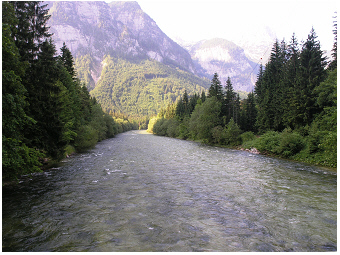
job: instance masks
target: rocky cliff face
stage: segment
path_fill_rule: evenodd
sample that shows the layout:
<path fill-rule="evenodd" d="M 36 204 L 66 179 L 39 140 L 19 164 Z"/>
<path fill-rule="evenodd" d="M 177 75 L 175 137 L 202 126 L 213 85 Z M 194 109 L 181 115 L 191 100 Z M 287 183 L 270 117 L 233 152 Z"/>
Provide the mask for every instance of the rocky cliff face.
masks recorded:
<path fill-rule="evenodd" d="M 211 79 L 214 73 L 217 72 L 223 85 L 229 76 L 230 77 L 235 90 L 240 90 L 249 92 L 253 89 L 256 79 L 259 67 L 258 65 L 247 58 L 243 49 L 232 42 L 222 39 L 213 39 L 211 40 L 205 40 L 193 45 L 186 46 L 193 59 L 197 66 L 197 69 L 200 73 L 200 75 L 205 76 Z"/>
<path fill-rule="evenodd" d="M 137 2 L 113 2 L 109 4 L 105 2 L 93 1 L 89 2 L 79 1 L 69 1 L 65 2 L 49 2 L 51 17 L 48 24 L 53 35 L 53 39 L 58 49 L 62 47 L 64 41 L 76 59 L 84 55 L 89 54 L 94 62 L 90 71 L 92 78 L 95 82 L 99 79 L 102 68 L 101 63 L 105 55 L 109 55 L 129 59 L 144 59 L 151 58 L 168 65 L 176 66 L 183 70 L 196 73 L 196 69 L 188 52 L 164 34 L 157 25 L 140 7 Z"/>

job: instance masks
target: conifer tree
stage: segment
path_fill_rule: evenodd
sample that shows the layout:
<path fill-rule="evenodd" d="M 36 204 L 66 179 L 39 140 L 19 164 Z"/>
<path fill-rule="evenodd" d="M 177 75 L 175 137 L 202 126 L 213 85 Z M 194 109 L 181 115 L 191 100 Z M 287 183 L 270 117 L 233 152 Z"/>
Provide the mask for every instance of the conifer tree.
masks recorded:
<path fill-rule="evenodd" d="M 39 170 L 38 166 L 40 165 L 38 158 L 43 155 L 34 149 L 29 147 L 23 142 L 24 138 L 23 131 L 28 123 L 34 123 L 34 120 L 28 116 L 26 110 L 28 105 L 26 99 L 27 91 L 25 87 L 22 83 L 22 77 L 24 77 L 27 65 L 21 61 L 19 50 L 15 43 L 14 36 L 16 33 L 16 28 L 19 21 L 16 17 L 12 3 L 6 2 L 2 2 L 2 178 L 15 178 L 19 175 L 28 173 Z"/>
<path fill-rule="evenodd" d="M 293 34 L 289 45 L 287 49 L 287 61 L 285 65 L 284 72 L 283 82 L 285 89 L 284 98 L 282 102 L 284 110 L 282 116 L 284 125 L 293 129 L 294 127 L 294 113 L 299 104 L 298 99 L 298 97 L 296 97 L 296 93 L 299 93 L 298 89 L 298 85 L 299 79 L 298 74 L 300 67 L 300 52 L 297 37 L 296 39 L 295 34 Z"/>
<path fill-rule="evenodd" d="M 206 99 L 205 91 L 202 91 L 200 99 L 201 99 L 201 100 L 203 104 Z"/>
<path fill-rule="evenodd" d="M 19 21 L 17 28 L 16 39 L 15 41 L 19 51 L 22 61 L 27 61 L 31 63 L 35 60 L 44 40 L 50 37 L 52 34 L 48 33 L 49 28 L 45 25 L 50 17 L 47 9 L 45 9 L 47 5 L 42 5 L 40 1 L 14 1 L 10 3 L 12 3 L 14 7 L 16 16 Z"/>
<path fill-rule="evenodd" d="M 210 86 L 208 94 L 208 98 L 215 96 L 217 100 L 222 103 L 224 95 L 223 94 L 223 89 L 217 73 L 215 73 L 211 82 L 211 86 Z"/>
<path fill-rule="evenodd" d="M 228 77 L 226 82 L 225 91 L 225 96 L 224 105 L 221 107 L 223 108 L 222 111 L 224 116 L 226 116 L 226 123 L 229 123 L 230 119 L 234 117 L 234 115 L 235 109 L 234 111 L 236 100 L 236 92 L 234 92 L 233 87 L 231 82 L 230 77 Z"/>
<path fill-rule="evenodd" d="M 333 30 L 334 38 L 334 42 L 332 50 L 332 55 L 333 59 L 329 65 L 328 69 L 333 70 L 337 68 L 337 12 L 335 12 L 335 16 L 333 17 L 334 19 L 333 24 L 334 28 Z"/>
<path fill-rule="evenodd" d="M 244 113 L 245 119 L 243 122 L 243 126 L 244 131 L 251 131 L 255 133 L 256 131 L 256 126 L 255 126 L 257 114 L 255 99 L 254 93 L 252 92 L 248 94 L 244 104 Z"/>
<path fill-rule="evenodd" d="M 297 97 L 295 100 L 298 104 L 296 108 L 295 107 L 294 122 L 296 127 L 303 126 L 311 124 L 314 116 L 322 110 L 316 105 L 315 98 L 316 97 L 313 93 L 314 88 L 318 86 L 325 78 L 326 74 L 325 70 L 326 62 L 320 47 L 320 44 L 315 33 L 314 29 L 312 29 L 306 41 L 303 45 L 300 57 L 299 80 L 298 84 L 295 91 Z"/>
<path fill-rule="evenodd" d="M 70 51 L 66 46 L 65 42 L 64 41 L 62 48 L 60 49 L 61 51 L 60 59 L 62 63 L 73 79 L 76 79 L 76 73 L 74 69 L 74 62 L 73 57 Z"/>

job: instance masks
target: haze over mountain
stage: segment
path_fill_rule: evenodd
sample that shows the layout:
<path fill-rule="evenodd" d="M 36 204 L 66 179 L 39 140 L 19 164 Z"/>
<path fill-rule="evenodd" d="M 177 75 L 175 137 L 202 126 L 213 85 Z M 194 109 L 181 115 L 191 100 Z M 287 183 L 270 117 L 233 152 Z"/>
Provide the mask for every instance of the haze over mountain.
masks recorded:
<path fill-rule="evenodd" d="M 151 115 L 157 112 L 160 107 L 165 107 L 169 102 L 177 100 L 186 89 L 189 94 L 200 92 L 209 87 L 212 76 L 216 71 L 224 82 L 230 75 L 235 90 L 252 91 L 257 73 L 256 64 L 247 57 L 245 50 L 233 43 L 219 39 L 200 42 L 185 49 L 171 39 L 157 26 L 156 22 L 143 11 L 137 2 L 113 2 L 109 3 L 97 1 L 88 2 L 70 1 L 68 2 L 48 2 L 51 16 L 48 24 L 53 35 L 53 40 L 59 50 L 64 42 L 71 51 L 75 59 L 75 65 L 79 78 L 85 82 L 91 92 L 107 111 L 117 111 L 135 115 Z M 148 107 L 146 111 L 140 111 L 144 107 Z M 134 96 L 128 95 L 133 92 Z M 123 66 L 125 70 L 120 70 Z"/>
<path fill-rule="evenodd" d="M 242 48 L 231 42 L 224 39 L 217 38 L 210 40 L 204 40 L 192 45 L 187 45 L 186 47 L 191 55 L 196 65 L 196 69 L 201 72 L 199 74 L 206 77 L 211 78 L 214 73 L 217 72 L 223 85 L 229 76 L 235 89 L 249 92 L 253 90 L 254 84 L 256 82 L 259 65 L 248 58 Z"/>

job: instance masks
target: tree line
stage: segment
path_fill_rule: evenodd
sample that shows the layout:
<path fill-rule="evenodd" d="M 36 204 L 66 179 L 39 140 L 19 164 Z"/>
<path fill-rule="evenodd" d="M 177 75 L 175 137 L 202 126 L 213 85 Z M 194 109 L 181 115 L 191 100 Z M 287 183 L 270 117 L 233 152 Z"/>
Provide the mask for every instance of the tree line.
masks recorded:
<path fill-rule="evenodd" d="M 46 23 L 49 18 L 48 11 L 45 5 L 35 1 L 25 2 L 19 1 L 2 2 L 2 156 L 2 171 L 3 179 L 14 179 L 21 175 L 41 170 L 42 165 L 48 160 L 57 161 L 75 151 L 80 151 L 90 148 L 103 139 L 112 137 L 116 134 L 136 127 L 136 124 L 123 119 L 114 119 L 104 112 L 94 97 L 91 97 L 85 85 L 80 82 L 76 75 L 73 58 L 65 42 L 58 57 Z"/>
<path fill-rule="evenodd" d="M 314 29 L 312 29 L 307 39 L 300 47 L 294 34 L 289 44 L 284 41 L 274 43 L 269 61 L 265 66 L 261 65 L 254 91 L 248 94 L 247 98 L 242 101 L 234 90 L 229 77 L 223 89 L 217 73 L 214 74 L 207 97 L 203 91 L 201 95 L 196 94 L 188 96 L 186 92 L 182 95 L 181 99 L 161 110 L 156 117 L 150 120 L 149 131 L 155 134 L 185 139 L 198 140 L 208 144 L 216 144 L 226 146 L 240 146 L 247 149 L 256 148 L 262 152 L 321 165 L 336 167 L 337 161 L 337 72 L 337 25 L 335 22 L 334 27 L 335 40 L 332 52 L 333 59 L 328 63 L 324 57 Z"/>

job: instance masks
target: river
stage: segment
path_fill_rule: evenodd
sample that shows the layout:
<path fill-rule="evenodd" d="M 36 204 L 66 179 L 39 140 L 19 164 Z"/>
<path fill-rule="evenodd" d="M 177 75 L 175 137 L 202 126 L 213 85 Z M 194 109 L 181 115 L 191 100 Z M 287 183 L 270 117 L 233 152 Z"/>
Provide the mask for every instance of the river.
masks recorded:
<path fill-rule="evenodd" d="M 44 172 L 23 178 L 18 185 L 3 187 L 2 222 L 2 243 L 3 251 L 177 251 L 300 251 L 335 251 L 337 247 L 337 177 L 334 171 L 301 163 L 253 154 L 247 152 L 202 145 L 198 143 L 148 134 L 144 131 L 130 131 L 99 143 L 96 147 L 86 153 L 78 154 L 66 159 L 57 167 Z"/>

